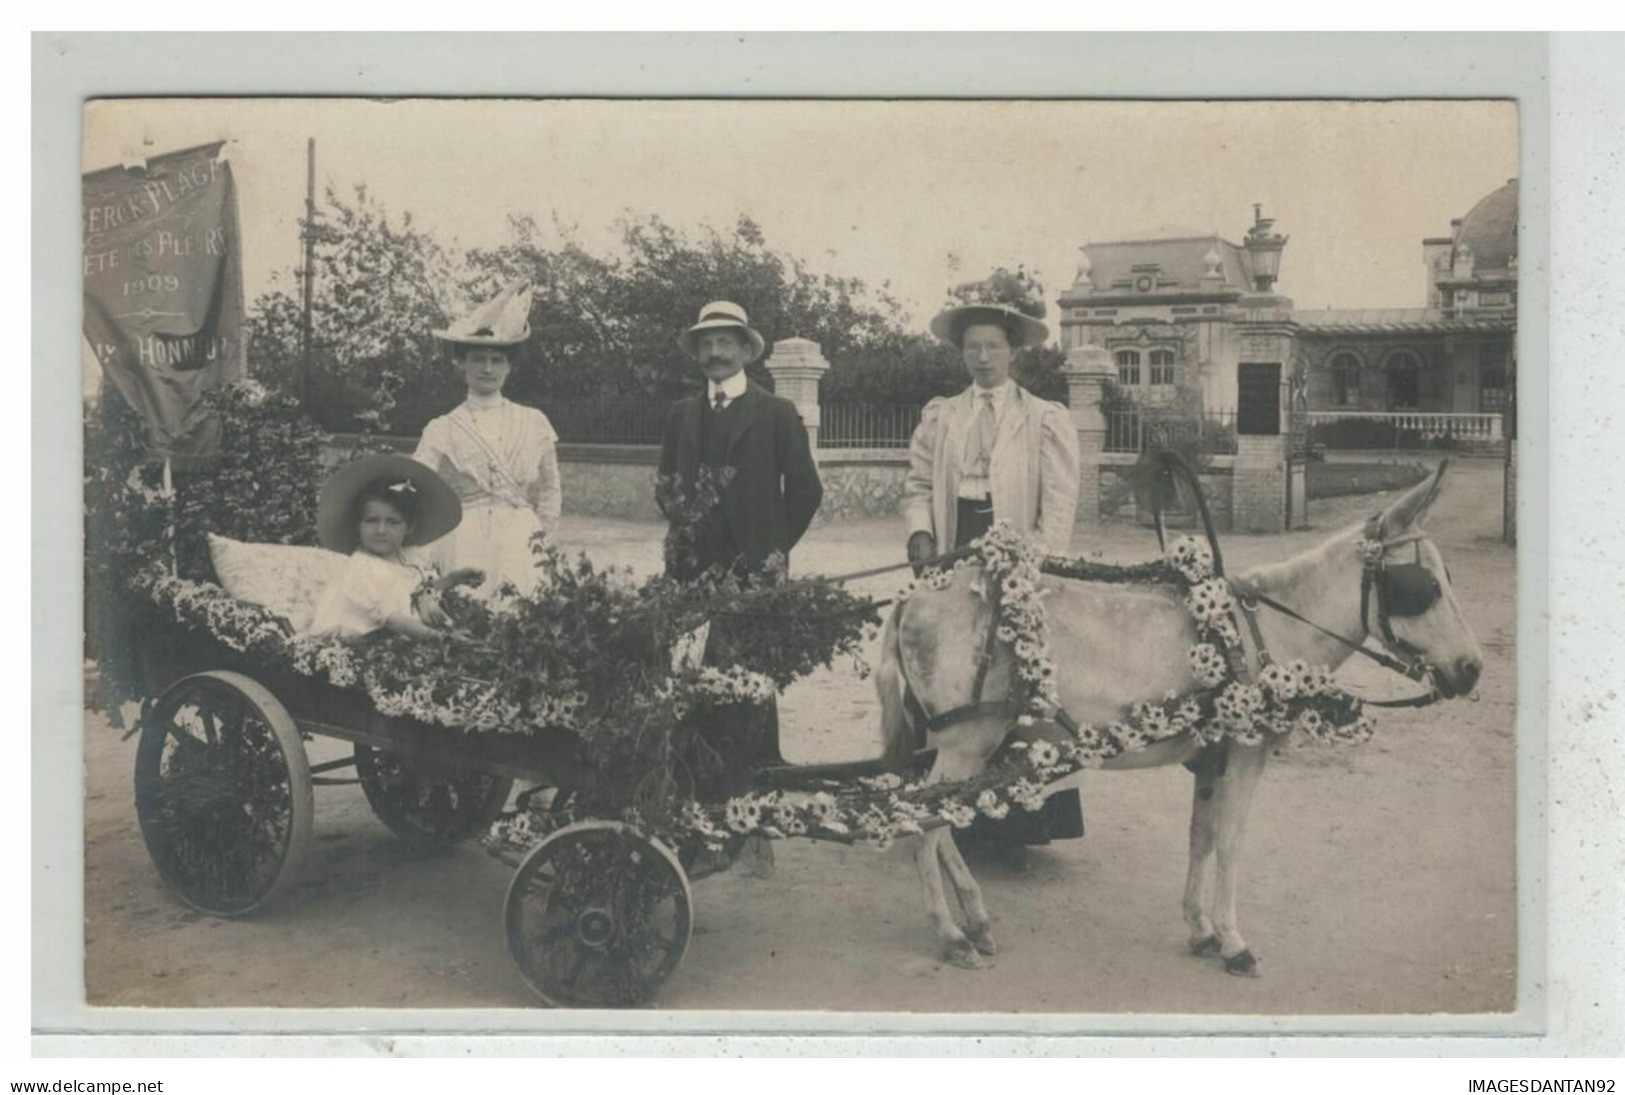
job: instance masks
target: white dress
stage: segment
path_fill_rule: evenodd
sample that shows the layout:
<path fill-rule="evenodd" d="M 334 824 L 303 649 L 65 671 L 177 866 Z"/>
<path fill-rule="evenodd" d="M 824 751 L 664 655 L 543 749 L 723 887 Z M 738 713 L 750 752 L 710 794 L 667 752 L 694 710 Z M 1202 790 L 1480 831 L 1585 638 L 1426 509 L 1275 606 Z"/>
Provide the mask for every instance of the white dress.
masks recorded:
<path fill-rule="evenodd" d="M 542 412 L 501 399 L 481 400 L 471 396 L 469 401 L 427 424 L 413 458 L 439 473 L 458 494 L 463 506 L 463 520 L 453 532 L 429 546 L 432 559 L 445 573 L 470 566 L 486 573 L 480 592 L 489 595 L 502 581 L 510 581 L 524 594 L 535 587 L 537 576 L 530 538 L 538 531 L 550 533 L 558 526 L 562 500 L 556 450 L 558 436 Z"/>
<path fill-rule="evenodd" d="M 417 550 L 408 549 L 402 553 L 404 565 L 358 549 L 347 558 L 317 600 L 310 629 L 312 635 L 351 640 L 384 628 L 390 615 L 413 615 L 412 595 L 423 581 L 434 576 L 433 566 Z"/>

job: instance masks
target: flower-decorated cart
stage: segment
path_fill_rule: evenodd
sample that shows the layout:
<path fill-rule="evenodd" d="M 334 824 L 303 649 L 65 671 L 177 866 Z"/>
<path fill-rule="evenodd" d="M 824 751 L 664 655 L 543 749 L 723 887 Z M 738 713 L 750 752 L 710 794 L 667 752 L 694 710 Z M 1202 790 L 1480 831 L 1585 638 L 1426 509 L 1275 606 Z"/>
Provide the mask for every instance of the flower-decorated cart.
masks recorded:
<path fill-rule="evenodd" d="M 174 474 L 147 458 L 130 418 L 87 422 L 87 653 L 96 664 L 94 705 L 117 719 L 138 703 L 134 765 L 137 819 L 154 866 L 179 899 L 207 914 L 241 917 L 264 907 L 293 883 L 315 827 L 317 789 L 358 782 L 376 816 L 403 841 L 431 849 L 486 835 L 511 803 L 491 849 L 517 867 L 503 907 L 509 943 L 524 979 L 546 1000 L 560 1005 L 625 1006 L 649 999 L 681 961 L 692 931 L 690 877 L 727 866 L 743 841 L 684 821 L 724 813 L 758 778 L 749 752 L 762 730 L 761 708 L 792 680 L 857 648 L 876 626 L 877 608 L 832 586 L 720 575 L 686 585 L 594 565 L 538 540 L 539 589 L 524 595 L 510 588 L 493 601 L 456 588 L 441 595 L 456 634 L 425 642 L 382 633 L 355 644 L 309 634 L 313 604 L 341 557 L 313 546 L 315 485 L 325 476 L 321 437 L 289 399 L 237 389 L 214 396 L 225 442 L 209 465 Z M 341 756 L 325 745 L 314 764 L 306 748 L 318 738 L 349 745 Z"/>
<path fill-rule="evenodd" d="M 768 775 L 745 759 L 760 728 L 759 710 L 780 685 L 761 670 L 700 664 L 709 631 L 715 648 L 757 647 L 756 662 L 783 677 L 854 647 L 874 622 L 874 606 L 821 586 L 749 587 L 729 577 L 695 588 L 656 579 L 643 585 L 538 545 L 545 588 L 499 605 L 452 591 L 445 603 L 463 627 L 444 643 L 383 637 L 356 646 L 299 634 L 282 613 L 235 595 L 213 581 L 150 573 L 134 585 L 145 596 L 135 642 L 141 710 L 134 772 L 140 830 L 161 877 L 182 900 L 206 914 L 240 917 L 263 907 L 292 883 L 315 824 L 315 788 L 358 782 L 376 816 L 401 839 L 424 849 L 487 835 L 503 815 L 490 849 L 517 868 L 504 905 L 509 946 L 526 982 L 550 1004 L 623 1007 L 647 1000 L 679 964 L 692 932 L 690 877 L 726 867 L 762 818 L 750 788 L 794 781 L 788 768 Z M 694 622 L 704 602 L 752 604 L 741 630 Z M 348 755 L 312 764 L 305 746 L 316 737 L 350 743 Z M 763 642 L 768 617 L 804 620 L 806 634 Z M 214 538 L 217 561 L 256 547 Z M 806 773 L 814 782 L 850 772 L 823 765 Z M 721 827 L 732 804 L 751 824 Z M 832 817 L 824 836 L 851 839 Z M 880 771 L 868 761 L 849 771 Z"/>
<path fill-rule="evenodd" d="M 959 582 L 987 599 L 994 613 L 985 642 L 1010 651 L 1009 722 L 1064 727 L 1061 741 L 1014 742 L 990 768 L 969 781 L 927 783 L 920 768 L 887 770 L 879 759 L 798 767 L 753 763 L 765 707 L 788 683 L 841 656 L 858 662 L 886 604 L 849 594 L 839 580 L 765 580 L 718 574 L 688 585 L 595 566 L 537 540 L 538 586 L 491 601 L 453 589 L 444 598 L 457 631 L 443 642 L 384 635 L 352 645 L 303 633 L 287 591 L 319 586 L 325 552 L 298 543 L 310 522 L 297 514 L 274 547 L 243 542 L 273 539 L 251 504 L 185 506 L 160 496 L 138 462 L 112 461 L 88 483 L 91 542 L 105 546 L 103 573 L 88 576 L 99 603 L 120 616 L 96 625 L 108 708 L 140 701 L 135 773 L 138 822 L 157 871 L 183 901 L 214 916 L 248 915 L 271 901 L 292 882 L 314 827 L 314 788 L 358 781 L 377 817 L 404 841 L 433 848 L 479 836 L 515 869 L 504 903 L 505 933 L 520 974 L 541 999 L 559 1006 L 631 1006 L 650 1000 L 682 961 L 693 928 L 691 880 L 729 865 L 747 840 L 801 838 L 886 845 L 899 837 L 1041 806 L 1047 783 L 1179 736 L 1199 746 L 1297 731 L 1325 740 L 1358 740 L 1370 732 L 1357 700 L 1332 686 L 1328 673 L 1301 663 L 1272 667 L 1252 684 L 1239 681 L 1235 606 L 1207 545 L 1185 537 L 1157 561 L 1129 568 L 1044 558 L 1002 526 L 918 577 L 897 596 Z M 1188 654 L 1195 691 L 1137 705 L 1121 723 L 1077 726 L 1059 707 L 1042 600 L 1045 583 L 1063 579 L 1158 584 L 1183 596 L 1197 640 Z M 187 488 L 202 498 L 226 484 L 267 482 L 264 467 L 226 462 Z M 349 755 L 312 764 L 305 745 L 319 736 L 351 744 Z M 270 550 L 284 566 L 266 575 L 243 559 Z"/>

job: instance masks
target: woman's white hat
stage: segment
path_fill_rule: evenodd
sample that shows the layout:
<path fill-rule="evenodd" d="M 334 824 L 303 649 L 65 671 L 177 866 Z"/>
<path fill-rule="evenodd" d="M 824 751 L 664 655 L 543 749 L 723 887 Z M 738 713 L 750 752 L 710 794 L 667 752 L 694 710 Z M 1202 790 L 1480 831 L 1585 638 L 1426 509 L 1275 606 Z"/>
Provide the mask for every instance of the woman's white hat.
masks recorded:
<path fill-rule="evenodd" d="M 385 479 L 389 490 L 411 495 L 417 511 L 415 522 L 405 541 L 408 546 L 429 543 L 447 534 L 459 525 L 462 517 L 462 505 L 456 493 L 434 470 L 405 455 L 389 453 L 362 457 L 341 467 L 323 484 L 318 499 L 317 528 L 319 542 L 328 549 L 348 554 L 357 549 L 359 532 L 354 509 L 355 498 L 364 487 L 379 479 Z"/>
<path fill-rule="evenodd" d="M 948 308 L 932 319 L 929 328 L 932 334 L 944 342 L 954 343 L 954 328 L 961 325 L 961 316 L 965 325 L 977 322 L 987 322 L 1004 326 L 1009 319 L 1017 321 L 1022 336 L 1014 349 L 1045 344 L 1049 336 L 1049 330 L 1043 322 L 1008 305 L 979 303 Z"/>
<path fill-rule="evenodd" d="M 689 358 L 695 358 L 694 339 L 700 331 L 723 328 L 734 328 L 742 331 L 752 346 L 751 362 L 760 357 L 765 349 L 765 339 L 750 326 L 746 312 L 740 305 L 726 301 L 717 301 L 705 305 L 700 311 L 698 322 L 678 336 L 677 344 Z"/>
<path fill-rule="evenodd" d="M 530 334 L 529 319 L 532 291 L 529 282 L 519 281 L 507 287 L 495 297 L 445 329 L 432 331 L 434 337 L 451 343 L 480 346 L 505 347 L 517 345 L 526 341 Z"/>

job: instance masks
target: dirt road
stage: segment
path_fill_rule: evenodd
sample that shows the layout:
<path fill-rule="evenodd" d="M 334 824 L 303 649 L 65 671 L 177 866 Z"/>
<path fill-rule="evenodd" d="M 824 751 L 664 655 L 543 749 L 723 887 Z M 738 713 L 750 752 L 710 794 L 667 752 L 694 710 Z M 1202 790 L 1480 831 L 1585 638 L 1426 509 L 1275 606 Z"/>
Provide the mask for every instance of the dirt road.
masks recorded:
<path fill-rule="evenodd" d="M 1182 769 L 1090 776 L 1084 795 L 1088 837 L 1038 850 L 1026 875 L 977 864 L 1002 950 L 993 969 L 968 973 L 939 963 L 905 842 L 886 852 L 794 841 L 778 846 L 775 878 L 729 873 L 696 883 L 697 931 L 685 961 L 657 1003 L 666 1008 L 1076 1012 L 1335 1013 L 1491 1012 L 1514 1006 L 1514 553 L 1499 543 L 1499 464 L 1457 464 L 1429 522 L 1487 658 L 1479 701 L 1380 714 L 1377 740 L 1359 749 L 1288 748 L 1267 770 L 1253 812 L 1239 915 L 1263 977 L 1242 980 L 1185 953 L 1180 908 L 1190 780 Z M 475 845 L 425 859 L 408 854 L 371 815 L 357 787 L 318 788 L 316 837 L 296 888 L 266 912 L 241 922 L 199 917 L 168 896 L 150 865 L 135 826 L 130 776 L 134 752 L 101 718 L 86 716 L 86 996 L 97 1005 L 483 1007 L 532 1004 L 506 953 L 499 908 L 509 871 Z M 843 667 L 794 686 L 782 704 L 786 754 L 804 761 L 870 756 L 879 748 L 871 685 Z M 821 528 L 795 555 L 796 571 L 833 573 L 897 559 L 902 534 L 894 522 L 853 522 Z M 1311 504 L 1317 531 L 1225 540 L 1230 569 L 1284 557 L 1376 507 L 1370 496 Z M 572 521 L 566 538 L 598 560 L 656 566 L 660 530 L 650 525 Z M 1088 546 L 1112 562 L 1142 559 L 1154 549 L 1144 529 L 1115 524 Z M 1399 694 L 1393 680 L 1351 667 L 1342 678 L 1369 694 Z M 312 761 L 339 754 L 337 743 L 316 742 Z M 871 584 L 882 595 L 898 584 L 888 577 Z"/>

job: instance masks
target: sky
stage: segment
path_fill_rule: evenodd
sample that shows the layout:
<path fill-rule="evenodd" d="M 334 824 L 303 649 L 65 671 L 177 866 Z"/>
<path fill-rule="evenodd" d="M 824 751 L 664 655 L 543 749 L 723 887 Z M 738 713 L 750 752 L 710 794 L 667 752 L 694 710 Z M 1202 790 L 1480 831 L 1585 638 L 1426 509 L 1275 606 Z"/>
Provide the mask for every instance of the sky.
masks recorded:
<path fill-rule="evenodd" d="M 307 138 L 315 138 L 318 199 L 328 185 L 346 194 L 361 183 L 393 214 L 409 212 L 444 243 L 467 247 L 502 243 L 511 214 L 568 224 L 589 251 L 613 253 L 618 219 L 653 213 L 681 229 L 728 228 L 742 212 L 758 222 L 770 246 L 803 259 L 812 269 L 888 285 L 922 329 L 953 286 L 1003 265 L 1041 273 L 1050 303 L 1072 281 L 1081 244 L 1137 237 L 1158 226 L 1182 225 L 1241 242 L 1257 201 L 1288 237 L 1278 289 L 1301 308 L 1418 307 L 1426 301 L 1421 239 L 1450 234 L 1450 221 L 1517 173 L 1517 108 L 1507 102 L 1041 102 L 172 99 L 98 101 L 86 107 L 83 163 L 86 171 L 225 137 L 238 188 L 248 302 L 274 285 L 293 291 L 305 190 Z"/>

